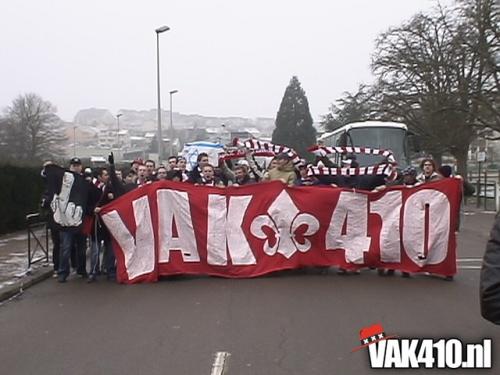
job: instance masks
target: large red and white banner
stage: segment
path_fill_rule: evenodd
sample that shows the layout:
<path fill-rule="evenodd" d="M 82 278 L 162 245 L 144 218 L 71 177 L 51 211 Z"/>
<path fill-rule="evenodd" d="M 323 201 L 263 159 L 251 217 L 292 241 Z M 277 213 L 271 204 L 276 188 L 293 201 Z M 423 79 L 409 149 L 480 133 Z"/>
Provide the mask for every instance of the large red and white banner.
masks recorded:
<path fill-rule="evenodd" d="M 382 267 L 411 272 L 427 272 L 448 276 L 456 274 L 456 231 L 461 195 L 461 179 L 447 179 L 410 188 L 403 186 L 391 187 L 381 192 L 373 192 L 327 187 L 288 187 L 278 181 L 237 187 L 221 188 L 198 186 L 182 183 L 163 181 L 144 186 L 120 198 L 103 208 L 102 217 L 112 235 L 117 261 L 117 279 L 121 283 L 149 282 L 158 280 L 158 276 L 180 274 L 200 274 L 230 277 L 253 277 L 280 270 L 311 266 L 338 266 L 347 269 L 357 269 L 365 267 Z"/>

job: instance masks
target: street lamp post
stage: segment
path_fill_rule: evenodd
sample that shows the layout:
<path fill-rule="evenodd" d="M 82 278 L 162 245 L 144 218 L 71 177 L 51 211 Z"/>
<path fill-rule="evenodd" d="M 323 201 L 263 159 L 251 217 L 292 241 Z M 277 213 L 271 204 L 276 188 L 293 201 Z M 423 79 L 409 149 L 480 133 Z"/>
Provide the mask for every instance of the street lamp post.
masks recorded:
<path fill-rule="evenodd" d="M 226 124 L 222 123 L 221 126 L 221 136 L 219 138 L 219 143 L 222 143 L 222 139 L 224 135 L 226 128 Z"/>
<path fill-rule="evenodd" d="M 173 122 L 172 103 L 172 95 L 178 92 L 178 90 L 173 90 L 169 92 L 170 96 L 170 137 L 169 135 L 170 140 L 169 145 L 170 145 L 170 149 L 169 156 L 174 156 L 173 149 L 173 141 L 174 137 Z"/>
<path fill-rule="evenodd" d="M 73 126 L 73 145 L 74 157 L 76 157 L 76 126 Z"/>
<path fill-rule="evenodd" d="M 119 118 L 123 115 L 120 113 L 116 115 L 117 121 L 117 146 L 121 151 L 120 136 L 120 125 Z"/>
<path fill-rule="evenodd" d="M 162 138 L 161 115 L 161 109 L 160 86 L 160 69 L 159 46 L 159 34 L 171 29 L 167 26 L 163 26 L 155 30 L 157 38 L 157 101 L 158 99 L 157 107 L 157 112 L 158 117 L 157 124 L 158 128 L 157 132 L 158 148 L 158 164 L 160 164 L 162 155 L 163 147 Z"/>

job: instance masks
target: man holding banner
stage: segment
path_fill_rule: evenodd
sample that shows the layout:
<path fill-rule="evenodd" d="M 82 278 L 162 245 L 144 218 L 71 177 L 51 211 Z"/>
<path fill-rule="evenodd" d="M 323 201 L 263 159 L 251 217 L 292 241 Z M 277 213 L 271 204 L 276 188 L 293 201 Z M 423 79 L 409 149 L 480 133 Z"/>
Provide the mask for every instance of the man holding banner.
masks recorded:
<path fill-rule="evenodd" d="M 54 221 L 60 228 L 61 243 L 59 260 L 58 281 L 62 283 L 66 281 L 70 273 L 70 266 L 69 262 L 72 248 L 77 245 L 77 272 L 84 277 L 87 275 L 86 268 L 86 249 L 85 238 L 81 232 L 84 216 L 90 212 L 88 206 L 96 203 L 98 198 L 96 192 L 97 188 L 86 180 L 82 174 L 82 164 L 79 158 L 75 157 L 70 160 L 69 171 L 55 165 L 49 165 L 45 167 L 45 171 L 47 178 L 49 196 L 52 197 L 51 206 Z"/>

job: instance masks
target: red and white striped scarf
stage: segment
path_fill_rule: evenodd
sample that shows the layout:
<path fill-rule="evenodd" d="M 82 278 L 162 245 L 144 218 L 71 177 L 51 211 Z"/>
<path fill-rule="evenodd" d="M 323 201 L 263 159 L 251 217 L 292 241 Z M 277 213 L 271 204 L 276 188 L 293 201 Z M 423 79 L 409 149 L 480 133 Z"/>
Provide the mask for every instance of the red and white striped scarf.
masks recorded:
<path fill-rule="evenodd" d="M 246 155 L 247 151 L 243 149 L 239 149 L 237 150 L 229 150 L 225 152 L 219 154 L 219 159 L 226 160 L 244 158 L 246 158 Z M 268 157 L 275 156 L 275 154 L 270 151 L 258 150 L 253 153 L 254 156 L 263 156 Z"/>
<path fill-rule="evenodd" d="M 356 154 L 379 155 L 386 159 L 386 163 L 393 164 L 397 164 L 394 156 L 391 150 L 378 149 L 374 149 L 365 147 L 330 147 L 315 145 L 307 150 L 317 156 L 323 157 L 329 155 L 338 153 L 339 154 Z"/>
<path fill-rule="evenodd" d="M 388 182 L 396 180 L 397 174 L 396 167 L 397 163 L 391 150 L 375 149 L 364 147 L 329 147 L 316 145 L 307 150 L 315 155 L 322 157 L 333 154 L 354 154 L 379 155 L 385 158 L 385 162 L 371 166 L 355 168 L 332 168 L 312 166 L 308 167 L 308 176 L 323 176 L 328 175 L 333 176 L 337 175 L 348 176 L 377 175 L 383 175 Z"/>
<path fill-rule="evenodd" d="M 301 160 L 298 154 L 291 148 L 287 146 L 281 145 L 276 145 L 270 142 L 267 142 L 254 139 L 250 139 L 246 141 L 242 142 L 236 139 L 235 140 L 235 145 L 254 151 L 254 155 L 259 156 L 275 156 L 279 154 L 283 153 L 287 154 L 296 168 L 300 163 L 301 165 Z"/>
<path fill-rule="evenodd" d="M 352 176 L 375 175 L 384 175 L 387 181 L 393 181 L 397 176 L 397 172 L 395 166 L 392 164 L 377 164 L 377 165 L 365 167 L 353 168 L 333 168 L 313 166 L 308 166 L 308 176 Z"/>

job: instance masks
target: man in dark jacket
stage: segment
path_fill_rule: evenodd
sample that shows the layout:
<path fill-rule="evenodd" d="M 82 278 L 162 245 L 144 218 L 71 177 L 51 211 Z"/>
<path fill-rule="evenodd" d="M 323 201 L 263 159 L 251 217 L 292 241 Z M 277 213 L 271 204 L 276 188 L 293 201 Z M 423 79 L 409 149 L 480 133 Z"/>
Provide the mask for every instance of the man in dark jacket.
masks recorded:
<path fill-rule="evenodd" d="M 249 171 L 245 165 L 237 165 L 235 169 L 235 180 L 233 184 L 233 186 L 241 186 L 255 183 L 255 180 L 249 175 Z"/>
<path fill-rule="evenodd" d="M 202 169 L 204 166 L 209 164 L 209 158 L 207 153 L 202 152 L 198 155 L 197 159 L 197 163 L 189 173 L 188 176 L 188 182 L 193 183 L 197 183 L 202 177 Z"/>
<path fill-rule="evenodd" d="M 497 214 L 494 225 L 491 231 L 490 236 L 483 259 L 483 263 L 480 276 L 480 297 L 481 313 L 484 318 L 495 324 L 500 325 L 500 215 Z"/>
<path fill-rule="evenodd" d="M 123 181 L 118 178 L 116 168 L 114 162 L 114 156 L 112 152 L 108 155 L 109 171 L 109 182 L 110 186 L 108 190 L 113 194 L 113 198 L 108 199 L 110 200 L 115 199 L 123 195 L 128 192 L 133 190 L 138 187 L 137 182 L 133 179 L 137 177 L 137 176 L 133 169 L 129 171 L 124 181 Z M 110 202 L 102 202 L 105 204 Z"/>
<path fill-rule="evenodd" d="M 77 249 L 77 273 L 84 277 L 86 276 L 85 236 L 81 232 L 83 219 L 92 204 L 91 194 L 93 185 L 86 181 L 82 174 L 82 164 L 79 158 L 71 158 L 69 170 L 65 170 L 54 165 L 48 165 L 45 169 L 48 185 L 48 195 L 52 197 L 51 206 L 54 221 L 60 228 L 60 239 L 61 243 L 59 261 L 58 278 L 60 282 L 65 282 L 70 272 L 70 267 L 69 262 L 72 249 L 76 243 Z"/>

